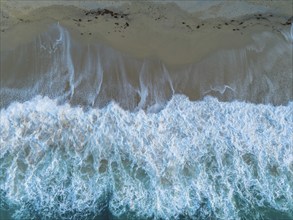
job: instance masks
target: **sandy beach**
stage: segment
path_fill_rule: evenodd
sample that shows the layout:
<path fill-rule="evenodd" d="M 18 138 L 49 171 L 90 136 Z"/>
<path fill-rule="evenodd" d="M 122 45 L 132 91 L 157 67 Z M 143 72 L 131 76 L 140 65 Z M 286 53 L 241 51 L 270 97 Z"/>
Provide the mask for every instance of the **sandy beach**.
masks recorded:
<path fill-rule="evenodd" d="M 160 59 L 167 64 L 186 64 L 198 61 L 209 54 L 221 49 L 239 48 L 250 43 L 253 34 L 265 31 L 279 32 L 290 28 L 291 22 L 292 9 L 290 1 L 273 2 L 269 3 L 265 1 L 252 2 L 249 6 L 249 2 L 238 2 L 232 3 L 218 2 L 213 5 L 205 4 L 199 2 L 192 4 L 195 11 L 186 12 L 176 1 L 157 4 L 146 1 L 139 2 L 89 1 L 65 1 L 51 2 L 47 1 L 41 2 L 1 1 L 1 49 L 12 48 L 19 44 L 29 42 L 33 37 L 45 30 L 47 26 L 53 22 L 58 22 L 68 28 L 75 37 L 91 42 L 103 42 L 118 50 L 124 51 L 136 57 L 143 58 L 153 57 Z M 238 12 L 231 13 L 238 8 Z M 187 7 L 189 2 L 184 2 Z M 209 6 L 209 10 L 203 10 Z M 226 9 L 227 5 L 231 7 Z"/>
<path fill-rule="evenodd" d="M 104 88 L 103 100 L 113 99 L 121 103 L 126 93 L 132 97 L 130 102 L 136 104 L 122 104 L 122 106 L 136 106 L 139 102 L 138 93 L 124 89 L 129 86 L 135 90 L 142 90 L 144 86 L 150 90 L 150 101 L 155 98 L 159 92 L 152 91 L 162 87 L 166 88 L 162 97 L 155 99 L 164 100 L 170 98 L 172 93 L 184 93 L 193 100 L 200 99 L 207 95 L 211 95 L 227 101 L 236 99 L 257 103 L 285 104 L 293 97 L 290 80 L 292 79 L 292 54 L 290 50 L 291 38 L 292 9 L 290 1 L 269 2 L 265 1 L 229 2 L 221 1 L 206 3 L 200 1 L 192 3 L 187 1 L 179 2 L 164 2 L 156 3 L 148 1 L 137 2 L 93 1 L 60 1 L 56 2 L 42 1 L 37 3 L 28 1 L 1 1 L 1 52 L 7 55 L 7 62 L 2 63 L 2 78 L 5 83 L 22 74 L 12 70 L 13 64 L 9 62 L 16 59 L 16 54 L 35 54 L 39 61 L 31 59 L 23 64 L 22 69 L 26 69 L 26 76 L 23 82 L 31 78 L 28 74 L 36 74 L 36 63 L 50 63 L 54 57 L 49 60 L 44 60 L 38 53 L 37 39 L 54 25 L 58 25 L 67 31 L 70 36 L 70 49 L 78 44 L 79 50 L 72 49 L 70 57 L 75 65 L 75 78 L 82 73 L 82 66 L 87 65 L 81 54 L 98 45 L 113 50 L 107 62 L 114 62 L 103 71 L 111 73 L 116 72 L 114 65 L 123 65 L 125 69 L 125 76 L 121 76 L 121 72 L 112 77 L 103 85 L 118 84 L 111 89 Z M 66 91 L 70 86 L 72 93 L 74 85 L 68 81 L 62 86 Z M 144 71 L 150 72 L 159 72 L 152 76 L 141 76 Z M 279 51 L 280 56 L 271 56 L 269 50 Z M 93 61 L 99 56 L 93 49 L 91 57 Z M 121 85 L 119 78 L 124 80 L 122 84 L 131 83 L 126 87 Z M 150 82 L 163 81 L 160 86 Z M 117 59 L 123 60 L 118 64 Z"/>

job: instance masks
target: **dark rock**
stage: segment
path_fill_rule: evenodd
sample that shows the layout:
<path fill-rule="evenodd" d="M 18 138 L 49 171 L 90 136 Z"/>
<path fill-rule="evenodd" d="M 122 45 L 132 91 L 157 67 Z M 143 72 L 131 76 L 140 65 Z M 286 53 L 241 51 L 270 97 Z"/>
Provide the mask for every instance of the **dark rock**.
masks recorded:
<path fill-rule="evenodd" d="M 113 13 L 113 12 L 107 9 L 104 9 L 103 13 L 104 12 L 106 14 L 108 14 Z"/>
<path fill-rule="evenodd" d="M 123 18 L 129 15 L 127 14 L 123 14 L 111 11 L 112 10 L 106 9 L 99 9 L 97 10 L 85 11 L 85 15 L 90 15 L 88 14 L 95 15 L 96 17 L 95 16 L 96 20 L 98 15 L 99 16 L 100 15 L 104 16 L 102 15 L 109 15 L 113 17 L 118 18 L 120 15 L 122 19 Z"/>

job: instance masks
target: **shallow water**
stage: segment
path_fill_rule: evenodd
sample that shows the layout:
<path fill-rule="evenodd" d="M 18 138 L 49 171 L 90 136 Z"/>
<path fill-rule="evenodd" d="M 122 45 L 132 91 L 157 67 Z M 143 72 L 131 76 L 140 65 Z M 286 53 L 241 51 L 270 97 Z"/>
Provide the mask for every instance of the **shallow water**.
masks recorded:
<path fill-rule="evenodd" d="M 12 219 L 280 219 L 293 219 L 293 148 L 292 139 L 293 125 L 292 78 L 292 25 L 290 31 L 278 34 L 269 32 L 257 33 L 252 36 L 253 43 L 242 48 L 219 51 L 194 64 L 171 67 L 156 59 L 138 59 L 102 44 L 89 44 L 76 40 L 66 27 L 53 23 L 48 31 L 38 36 L 30 43 L 11 50 L 1 51 L 1 58 L 0 169 L 1 211 Z M 28 60 L 28 54 L 34 58 Z"/>
<path fill-rule="evenodd" d="M 13 101 L 26 101 L 38 95 L 48 96 L 53 99 L 57 98 L 60 103 L 68 102 L 73 105 L 81 105 L 85 107 L 102 107 L 108 104 L 111 100 L 115 100 L 122 108 L 131 110 L 144 108 L 153 111 L 157 111 L 176 93 L 184 94 L 192 100 L 198 100 L 209 95 L 216 97 L 220 100 L 225 101 L 240 100 L 255 103 L 273 104 L 275 105 L 286 104 L 293 99 L 292 84 L 292 28 L 282 33 L 262 32 L 251 35 L 252 42 L 246 46 L 235 49 L 223 49 L 213 53 L 196 63 L 177 66 L 170 66 L 155 58 L 143 59 L 137 59 L 128 54 L 120 52 L 103 44 L 95 44 L 78 40 L 64 27 L 59 24 L 52 24 L 48 31 L 35 37 L 29 44 L 21 45 L 15 48 L 1 51 L 1 86 L 0 93 L 2 98 L 0 103 L 0 107 L 5 107 Z"/>

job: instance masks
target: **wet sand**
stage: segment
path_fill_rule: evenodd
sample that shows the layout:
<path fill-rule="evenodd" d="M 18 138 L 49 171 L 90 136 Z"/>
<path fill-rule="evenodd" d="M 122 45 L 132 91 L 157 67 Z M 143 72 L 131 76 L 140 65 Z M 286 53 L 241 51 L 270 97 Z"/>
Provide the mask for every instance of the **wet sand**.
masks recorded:
<path fill-rule="evenodd" d="M 269 2 L 265 1 L 241 2 L 181 2 L 157 3 L 145 2 L 120 2 L 104 1 L 100 2 L 84 1 L 33 2 L 29 1 L 1 1 L 1 68 L 2 85 L 5 91 L 0 93 L 9 98 L 2 99 L 2 107 L 14 100 L 29 100 L 23 96 L 24 91 L 29 91 L 31 98 L 38 94 L 56 98 L 56 91 L 75 92 L 76 98 L 71 94 L 71 103 L 88 105 L 87 98 L 83 94 L 90 87 L 95 94 L 97 85 L 102 85 L 101 93 L 93 96 L 100 96 L 99 106 L 107 104 L 112 98 L 124 107 L 132 109 L 143 101 L 142 94 L 148 94 L 149 103 L 165 102 L 175 93 L 185 94 L 193 100 L 201 99 L 205 96 L 212 95 L 223 101 L 239 100 L 257 103 L 285 104 L 293 98 L 292 87 L 292 40 L 290 34 L 292 26 L 292 3 L 288 1 Z M 55 69 L 69 68 L 59 66 L 69 59 L 73 62 L 74 74 L 65 78 L 61 86 L 57 86 L 54 91 L 41 81 L 46 82 L 42 76 Z M 58 40 L 58 25 L 71 37 L 67 39 L 69 43 L 63 42 L 64 49 L 71 52 L 65 55 L 60 54 L 52 55 L 49 49 L 53 39 Z M 98 70 L 91 65 L 96 63 L 102 58 L 103 82 L 90 84 L 93 80 L 99 81 L 95 74 L 85 75 L 86 70 L 93 73 Z M 57 25 L 52 33 L 47 33 L 53 25 Z M 61 63 L 57 65 L 52 62 L 59 59 Z M 80 78 L 87 83 L 80 83 Z M 59 84 L 53 80 L 51 84 Z M 55 74 L 55 80 L 60 75 Z M 45 50 L 47 55 L 42 57 Z"/>
<path fill-rule="evenodd" d="M 1 49 L 12 48 L 20 44 L 28 42 L 37 34 L 43 31 L 54 21 L 66 26 L 72 34 L 81 39 L 92 42 L 104 42 L 113 47 L 139 58 L 152 57 L 158 58 L 168 64 L 180 64 L 193 63 L 213 52 L 220 49 L 238 48 L 251 42 L 251 34 L 266 31 L 279 32 L 290 27 L 291 23 L 292 8 L 289 1 L 278 3 L 279 11 L 272 2 L 272 8 L 267 3 L 251 6 L 254 10 L 245 9 L 235 17 L 229 17 L 225 11 L 221 12 L 221 4 L 210 7 L 211 15 L 215 16 L 204 17 L 203 13 L 209 15 L 209 11 L 186 12 L 174 3 L 163 4 L 139 3 L 124 3 L 90 2 L 59 1 L 57 5 L 48 2 L 32 4 L 28 1 L 24 2 L 2 1 L 1 28 L 2 42 Z"/>

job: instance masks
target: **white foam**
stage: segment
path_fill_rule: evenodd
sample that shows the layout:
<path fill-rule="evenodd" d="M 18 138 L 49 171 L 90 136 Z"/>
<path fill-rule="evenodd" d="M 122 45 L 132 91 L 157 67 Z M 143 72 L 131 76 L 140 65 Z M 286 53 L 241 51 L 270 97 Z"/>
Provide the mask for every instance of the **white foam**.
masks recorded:
<path fill-rule="evenodd" d="M 25 103 L 13 103 L 6 109 L 2 109 L 0 115 L 1 124 L 0 129 L 0 167 L 1 171 L 0 188 L 6 195 L 6 200 L 18 207 L 13 218 L 20 219 L 40 215 L 50 218 L 66 219 L 65 214 L 80 213 L 72 218 L 83 218 L 90 213 L 99 213 L 107 206 L 115 217 L 133 212 L 140 219 L 146 217 L 168 219 L 184 215 L 193 218 L 205 218 L 212 216 L 221 219 L 236 219 L 255 208 L 272 208 L 293 217 L 293 191 L 292 187 L 293 173 L 293 147 L 292 143 L 293 123 L 293 102 L 285 106 L 257 105 L 240 102 L 223 103 L 214 98 L 208 97 L 202 101 L 192 102 L 185 96 L 175 95 L 161 112 L 148 114 L 143 111 L 131 112 L 123 110 L 114 102 L 101 109 L 91 109 L 86 112 L 79 108 L 73 108 L 68 105 L 58 106 L 54 100 L 39 96 Z"/>

